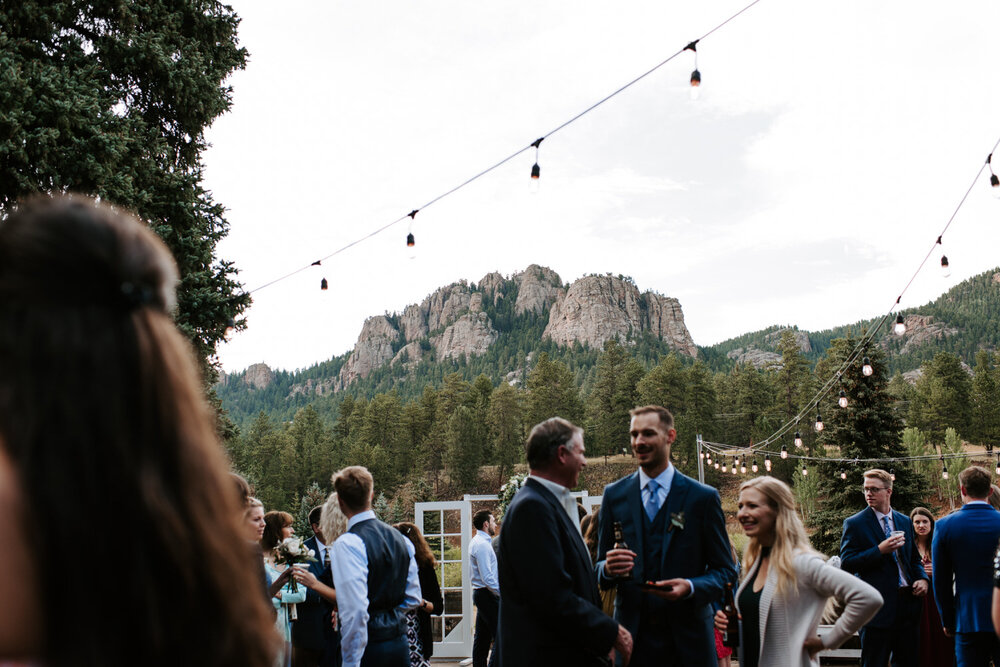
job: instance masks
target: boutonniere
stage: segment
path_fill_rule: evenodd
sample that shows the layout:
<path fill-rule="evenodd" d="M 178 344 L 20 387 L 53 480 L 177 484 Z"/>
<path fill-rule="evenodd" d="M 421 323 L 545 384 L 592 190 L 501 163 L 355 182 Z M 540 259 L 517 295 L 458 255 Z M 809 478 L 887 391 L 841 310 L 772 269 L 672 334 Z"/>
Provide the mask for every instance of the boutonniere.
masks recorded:
<path fill-rule="evenodd" d="M 670 524 L 668 528 L 668 533 L 672 531 L 675 527 L 680 530 L 683 530 L 684 528 L 685 517 L 683 512 L 679 512 L 677 513 L 671 513 L 670 518 Z"/>

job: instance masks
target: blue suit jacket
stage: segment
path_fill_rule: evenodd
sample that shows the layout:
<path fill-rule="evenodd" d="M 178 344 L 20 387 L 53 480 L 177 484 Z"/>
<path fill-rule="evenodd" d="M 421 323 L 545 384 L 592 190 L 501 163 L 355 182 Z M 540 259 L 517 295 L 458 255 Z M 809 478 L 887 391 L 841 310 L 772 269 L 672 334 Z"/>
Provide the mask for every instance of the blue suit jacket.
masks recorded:
<path fill-rule="evenodd" d="M 293 645 L 320 652 L 326 648 L 332 628 L 330 618 L 332 606 L 311 589 L 307 589 L 306 601 L 297 605 L 297 613 L 298 619 L 292 623 L 291 634 Z M 308 563 L 308 570 L 321 580 L 325 567 L 321 564 L 319 553 L 320 547 L 315 536 L 305 541 L 305 546 L 317 552 L 316 561 Z M 331 581 L 323 581 L 327 584 L 333 586 Z"/>
<path fill-rule="evenodd" d="M 571 523 L 564 509 L 544 486 L 529 478 L 516 495 L 505 515 L 498 556 L 500 595 L 498 633 L 495 649 L 500 667 L 585 667 L 602 664 L 617 638 L 618 624 L 604 613 L 589 553 L 577 527 Z"/>
<path fill-rule="evenodd" d="M 664 579 L 683 578 L 692 580 L 694 595 L 670 604 L 669 626 L 677 652 L 673 664 L 716 666 L 711 603 L 722 598 L 725 582 L 736 582 L 737 574 L 725 525 L 725 520 L 717 491 L 676 471 L 666 501 L 667 520 L 683 517 L 683 529 L 675 526 L 664 535 L 660 571 Z M 637 554 L 631 583 L 621 584 L 616 597 L 615 618 L 633 634 L 638 630 L 644 592 L 634 584 L 648 580 L 644 558 L 643 512 L 639 471 L 605 487 L 600 512 L 598 559 L 597 569 L 603 587 L 609 587 L 614 583 L 602 575 L 606 552 L 614 547 L 613 522 L 621 522 L 626 543 Z"/>
<path fill-rule="evenodd" d="M 884 601 L 883 607 L 865 627 L 886 628 L 893 626 L 898 613 L 908 611 L 898 609 L 899 570 L 891 553 L 881 555 L 877 546 L 886 539 L 884 529 L 872 509 L 868 507 L 844 521 L 840 551 L 841 569 L 854 574 L 878 590 Z M 920 561 L 912 525 L 907 516 L 891 509 L 895 529 L 905 531 L 905 544 L 896 552 L 906 577 L 911 584 L 918 580 L 927 578 Z"/>
<path fill-rule="evenodd" d="M 993 558 L 1000 535 L 1000 513 L 987 504 L 971 504 L 938 521 L 935 526 L 932 548 L 933 578 L 934 595 L 940 612 L 943 625 L 960 633 L 977 632 L 993 632 L 991 609 Z"/>

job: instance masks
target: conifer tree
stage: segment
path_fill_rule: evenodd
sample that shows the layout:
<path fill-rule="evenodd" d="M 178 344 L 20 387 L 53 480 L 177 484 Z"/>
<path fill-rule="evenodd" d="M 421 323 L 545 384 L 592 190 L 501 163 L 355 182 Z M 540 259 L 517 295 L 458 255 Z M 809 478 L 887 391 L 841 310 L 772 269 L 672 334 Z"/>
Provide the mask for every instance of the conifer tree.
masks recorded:
<path fill-rule="evenodd" d="M 240 292 L 232 263 L 217 259 L 215 247 L 228 231 L 223 208 L 202 185 L 202 152 L 206 148 L 205 129 L 231 106 L 231 90 L 224 82 L 233 71 L 244 68 L 248 54 L 237 41 L 238 18 L 230 7 L 216 1 L 172 0 L 65 2 L 38 0 L 6 0 L 0 3 L 0 72 L 5 73 L 0 100 L 0 215 L 10 210 L 19 198 L 39 192 L 81 192 L 134 211 L 160 235 L 174 254 L 180 270 L 176 323 L 191 338 L 212 382 L 215 375 L 208 362 L 228 323 L 249 305 L 249 296 Z"/>
<path fill-rule="evenodd" d="M 828 408 L 824 415 L 824 428 L 820 440 L 829 457 L 853 459 L 879 458 L 890 459 L 905 457 L 907 453 L 902 442 L 902 423 L 896 413 L 892 398 L 887 391 L 887 368 L 880 348 L 870 347 L 863 353 L 870 359 L 873 370 L 872 376 L 864 376 L 860 358 L 843 372 L 842 385 L 848 399 L 848 408 Z M 810 515 L 808 524 L 814 529 L 811 539 L 813 546 L 831 556 L 839 551 L 843 521 L 867 506 L 861 490 L 863 470 L 879 467 L 889 470 L 896 475 L 891 502 L 894 508 L 905 513 L 910 511 L 920 496 L 918 477 L 907 462 L 887 462 L 877 464 L 862 463 L 858 465 L 826 463 L 815 467 L 822 499 L 817 510 Z M 858 342 L 853 338 L 833 340 L 827 356 L 831 367 L 836 367 L 847 358 Z M 840 474 L 842 470 L 848 474 L 846 480 L 842 480 Z"/>

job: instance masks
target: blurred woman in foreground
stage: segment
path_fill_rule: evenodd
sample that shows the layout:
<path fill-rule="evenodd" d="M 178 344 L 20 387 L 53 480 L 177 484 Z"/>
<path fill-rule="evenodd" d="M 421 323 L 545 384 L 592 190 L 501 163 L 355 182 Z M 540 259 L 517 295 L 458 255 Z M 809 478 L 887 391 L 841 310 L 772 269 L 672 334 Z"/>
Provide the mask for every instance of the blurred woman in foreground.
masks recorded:
<path fill-rule="evenodd" d="M 226 666 L 271 667 L 277 645 L 271 612 L 262 596 L 243 520 L 244 510 L 236 496 L 190 345 L 172 321 L 178 270 L 165 246 L 148 228 L 130 215 L 86 198 L 59 196 L 22 202 L 0 222 L 0 533 L 0 658 L 26 658 L 47 666 Z M 102 530 L 81 517 L 105 516 L 113 508 L 114 520 Z"/>
<path fill-rule="evenodd" d="M 736 603 L 741 619 L 740 667 L 771 667 L 819 665 L 816 654 L 821 650 L 838 647 L 875 615 L 883 601 L 877 590 L 859 579 L 826 563 L 823 557 L 812 549 L 804 528 L 795 508 L 791 489 L 784 483 L 772 477 L 758 477 L 742 483 L 740 490 L 737 518 L 749 540 L 743 559 L 744 578 L 736 594 Z M 832 595 L 845 604 L 844 612 L 828 634 L 821 639 L 816 633 L 826 601 Z M 720 610 L 715 617 L 715 627 L 724 633 L 728 626 L 725 614 Z"/>

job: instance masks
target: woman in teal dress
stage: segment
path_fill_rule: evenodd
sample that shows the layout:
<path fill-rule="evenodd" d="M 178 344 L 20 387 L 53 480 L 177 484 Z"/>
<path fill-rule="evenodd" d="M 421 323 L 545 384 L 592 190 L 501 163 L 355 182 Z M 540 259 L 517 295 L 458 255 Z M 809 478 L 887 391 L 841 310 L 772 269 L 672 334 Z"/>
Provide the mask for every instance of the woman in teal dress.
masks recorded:
<path fill-rule="evenodd" d="M 290 646 L 291 638 L 290 625 L 294 618 L 294 605 L 306 601 L 306 587 L 296 585 L 294 581 L 290 581 L 275 594 L 272 601 L 277 613 L 276 626 L 283 639 L 284 649 L 280 652 L 275 667 L 289 667 L 291 653 Z M 274 563 L 274 549 L 283 540 L 294 535 L 293 518 L 290 513 L 272 510 L 264 515 L 265 528 L 261 541 L 265 566 L 269 583 L 277 580 L 285 570 L 287 566 L 280 566 Z"/>

